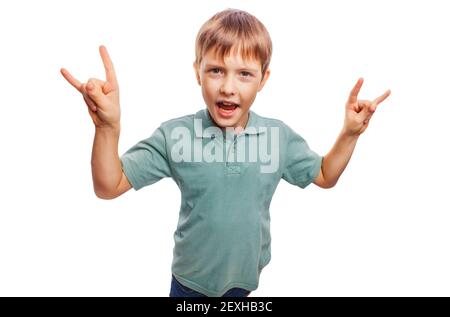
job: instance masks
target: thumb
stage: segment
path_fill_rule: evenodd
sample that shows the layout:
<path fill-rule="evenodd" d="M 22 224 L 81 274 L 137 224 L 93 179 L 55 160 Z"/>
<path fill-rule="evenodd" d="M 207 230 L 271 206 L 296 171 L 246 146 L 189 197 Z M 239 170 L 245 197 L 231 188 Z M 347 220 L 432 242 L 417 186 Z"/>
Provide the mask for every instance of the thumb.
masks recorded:
<path fill-rule="evenodd" d="M 93 79 L 89 79 L 86 85 L 86 90 L 87 94 L 96 104 L 101 106 L 105 101 L 105 96 L 102 90 L 102 83 L 99 81 Z"/>
<path fill-rule="evenodd" d="M 375 110 L 373 108 L 373 104 L 369 102 L 368 103 L 364 103 L 362 111 L 360 113 L 360 120 L 365 124 L 367 124 L 371 118 Z"/>
<path fill-rule="evenodd" d="M 359 113 L 362 118 L 366 118 L 370 116 L 373 112 L 371 110 L 371 103 L 368 101 L 362 101 L 360 107 L 361 107 L 361 111 Z"/>

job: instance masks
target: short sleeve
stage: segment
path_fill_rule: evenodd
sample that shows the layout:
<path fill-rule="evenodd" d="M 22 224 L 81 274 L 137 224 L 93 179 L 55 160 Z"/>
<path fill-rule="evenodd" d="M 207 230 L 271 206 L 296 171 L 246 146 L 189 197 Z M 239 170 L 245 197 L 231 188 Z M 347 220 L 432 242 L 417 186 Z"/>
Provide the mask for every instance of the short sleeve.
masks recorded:
<path fill-rule="evenodd" d="M 171 177 L 171 172 L 166 149 L 166 143 L 165 136 L 160 126 L 150 137 L 139 142 L 133 146 L 120 157 L 123 172 L 125 174 L 133 188 L 137 191 L 143 187 L 154 183 L 165 177 Z"/>
<path fill-rule="evenodd" d="M 323 157 L 319 155 L 310 149 L 306 141 L 298 134 L 290 128 L 286 129 L 288 134 L 286 137 L 287 141 L 286 150 L 286 157 L 283 171 L 282 178 L 291 184 L 304 188 L 308 186 L 312 182 L 313 182 L 318 175 L 321 167 Z"/>

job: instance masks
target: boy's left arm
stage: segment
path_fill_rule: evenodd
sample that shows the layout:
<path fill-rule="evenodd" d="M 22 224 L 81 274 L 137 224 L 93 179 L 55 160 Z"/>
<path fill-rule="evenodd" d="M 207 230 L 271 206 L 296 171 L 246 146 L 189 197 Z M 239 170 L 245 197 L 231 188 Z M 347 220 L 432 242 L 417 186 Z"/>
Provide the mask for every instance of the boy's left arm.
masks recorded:
<path fill-rule="evenodd" d="M 345 169 L 350 159 L 356 144 L 359 137 L 367 128 L 370 120 L 378 105 L 390 95 L 390 90 L 388 90 L 382 95 L 372 101 L 366 100 L 358 100 L 357 98 L 364 80 L 360 78 L 352 90 L 346 104 L 344 126 L 335 143 L 329 153 L 324 156 L 319 174 L 313 182 L 318 186 L 324 188 L 330 188 L 334 186 Z"/>

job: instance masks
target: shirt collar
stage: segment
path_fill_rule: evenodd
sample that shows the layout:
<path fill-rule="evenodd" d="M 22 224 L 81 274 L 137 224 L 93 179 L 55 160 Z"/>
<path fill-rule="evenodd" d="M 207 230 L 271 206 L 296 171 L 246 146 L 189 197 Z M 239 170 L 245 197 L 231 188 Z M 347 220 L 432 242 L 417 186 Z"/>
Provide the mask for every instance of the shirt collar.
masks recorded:
<path fill-rule="evenodd" d="M 246 127 L 242 133 L 249 135 L 258 135 L 264 133 L 266 129 L 259 129 L 263 127 L 262 120 L 255 112 L 249 110 L 249 118 Z M 202 125 L 203 130 L 210 127 L 217 127 L 219 128 L 213 120 L 207 108 L 204 108 L 196 113 L 194 116 L 194 119 L 201 119 Z M 195 131 L 195 136 L 199 138 L 203 138 L 203 131 L 199 131 L 198 129 L 194 129 Z"/>

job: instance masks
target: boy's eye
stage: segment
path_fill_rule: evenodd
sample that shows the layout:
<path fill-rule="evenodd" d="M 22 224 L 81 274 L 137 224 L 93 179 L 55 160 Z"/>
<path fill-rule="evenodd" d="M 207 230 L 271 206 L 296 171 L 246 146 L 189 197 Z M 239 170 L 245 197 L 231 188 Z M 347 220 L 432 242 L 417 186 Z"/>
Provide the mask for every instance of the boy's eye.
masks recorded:
<path fill-rule="evenodd" d="M 219 68 L 212 68 L 208 71 L 214 74 L 219 74 L 223 73 L 223 70 Z M 244 77 L 249 77 L 253 76 L 252 73 L 251 73 L 247 71 L 241 71 L 240 74 Z"/>
<path fill-rule="evenodd" d="M 217 74 L 221 72 L 222 71 L 218 68 L 212 68 L 210 71 L 215 74 Z"/>

